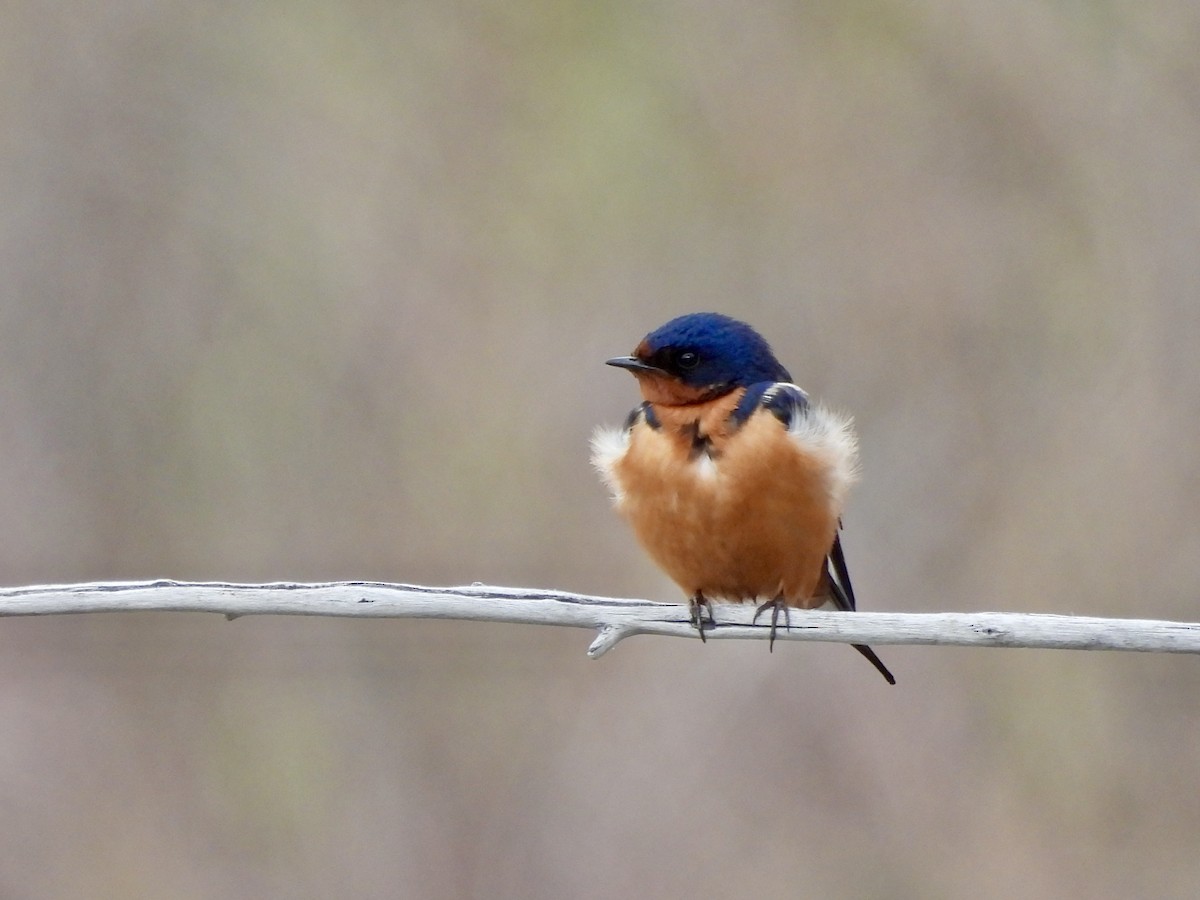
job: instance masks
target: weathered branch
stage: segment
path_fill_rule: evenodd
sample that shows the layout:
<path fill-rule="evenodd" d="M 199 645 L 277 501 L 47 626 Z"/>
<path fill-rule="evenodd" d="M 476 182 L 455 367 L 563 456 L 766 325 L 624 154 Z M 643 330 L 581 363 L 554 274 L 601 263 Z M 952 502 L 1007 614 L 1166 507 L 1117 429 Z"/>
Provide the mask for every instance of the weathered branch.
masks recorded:
<path fill-rule="evenodd" d="M 0 616 L 140 611 L 221 613 L 230 618 L 268 614 L 450 619 L 581 627 L 600 631 L 587 650 L 595 659 L 625 638 L 639 633 L 696 638 L 686 606 L 641 600 L 598 597 L 554 591 L 476 585 L 444 588 L 369 582 L 239 584 L 164 581 L 78 584 L 0 589 Z M 883 645 L 911 644 L 1200 653 L 1200 623 L 1035 614 L 845 612 L 793 611 L 790 629 L 778 631 L 778 640 L 806 640 Z M 717 626 L 705 629 L 709 639 L 767 639 L 770 629 L 766 624 L 752 624 L 753 605 L 716 605 Z"/>

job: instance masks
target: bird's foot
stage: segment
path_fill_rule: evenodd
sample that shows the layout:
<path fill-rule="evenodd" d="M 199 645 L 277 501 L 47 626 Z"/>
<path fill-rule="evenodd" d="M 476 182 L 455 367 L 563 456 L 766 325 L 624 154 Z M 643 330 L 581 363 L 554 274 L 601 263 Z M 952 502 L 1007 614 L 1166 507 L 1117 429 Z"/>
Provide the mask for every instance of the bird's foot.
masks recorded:
<path fill-rule="evenodd" d="M 697 591 L 695 595 L 689 598 L 689 622 L 697 628 L 701 641 L 706 643 L 704 619 L 707 615 L 708 624 L 715 627 L 716 623 L 710 601 L 703 595 L 702 591 Z"/>
<path fill-rule="evenodd" d="M 782 594 L 770 600 L 763 603 L 756 608 L 752 623 L 756 623 L 759 616 L 770 607 L 771 613 L 771 629 L 769 639 L 769 652 L 773 652 L 773 645 L 777 630 L 777 626 L 781 610 L 784 618 L 785 630 L 790 630 L 790 612 Z"/>

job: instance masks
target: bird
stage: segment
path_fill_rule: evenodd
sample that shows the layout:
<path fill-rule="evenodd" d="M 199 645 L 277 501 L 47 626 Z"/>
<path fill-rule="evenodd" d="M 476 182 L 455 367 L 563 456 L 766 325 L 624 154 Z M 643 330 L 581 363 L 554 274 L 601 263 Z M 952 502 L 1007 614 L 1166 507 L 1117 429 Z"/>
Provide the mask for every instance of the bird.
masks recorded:
<path fill-rule="evenodd" d="M 680 315 L 645 336 L 630 355 L 607 359 L 605 364 L 629 371 L 637 380 L 642 398 L 619 429 L 597 427 L 591 442 L 591 460 L 642 547 L 688 597 L 690 621 L 704 641 L 706 623 L 715 628 L 712 601 L 759 603 L 753 621 L 769 609 L 771 616 L 770 650 L 781 613 L 787 629 L 791 609 L 833 608 L 853 612 L 857 606 L 840 538 L 846 493 L 858 475 L 858 442 L 850 419 L 811 400 L 779 362 L 767 341 L 748 324 L 716 312 Z M 893 685 L 895 678 L 869 646 L 852 645 Z"/>

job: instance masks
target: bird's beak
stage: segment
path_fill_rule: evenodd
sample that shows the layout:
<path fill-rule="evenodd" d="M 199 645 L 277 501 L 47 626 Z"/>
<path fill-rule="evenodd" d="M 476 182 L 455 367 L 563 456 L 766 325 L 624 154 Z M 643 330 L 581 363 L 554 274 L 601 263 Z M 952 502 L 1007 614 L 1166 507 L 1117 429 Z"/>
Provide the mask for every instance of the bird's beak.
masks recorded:
<path fill-rule="evenodd" d="M 662 370 L 646 363 L 634 356 L 626 356 L 622 357 L 617 357 L 606 360 L 606 364 L 616 367 L 627 369 L 634 373 L 643 372 L 662 374 Z"/>

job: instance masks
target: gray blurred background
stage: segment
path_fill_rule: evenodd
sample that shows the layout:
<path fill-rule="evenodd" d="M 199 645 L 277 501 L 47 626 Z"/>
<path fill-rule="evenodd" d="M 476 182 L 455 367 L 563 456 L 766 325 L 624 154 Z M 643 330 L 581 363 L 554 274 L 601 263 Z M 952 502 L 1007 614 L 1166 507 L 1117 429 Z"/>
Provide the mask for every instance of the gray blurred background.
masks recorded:
<path fill-rule="evenodd" d="M 678 591 L 643 557 L 586 462 L 591 428 L 619 422 L 637 398 L 633 379 L 601 364 L 674 314 L 717 309 L 755 323 L 806 389 L 857 416 L 866 470 L 846 515 L 846 549 L 862 607 L 883 610 L 1005 610 L 1200 620 L 1200 8 L 1193 2 L 811 2 L 194 4 L 127 0 L 104 4 L 4 3 L 0 65 L 0 582 L 11 585 L 108 579 L 476 581 L 675 600 Z M 479 624 L 157 614 L 0 621 L 0 896 L 5 898 L 652 897 L 958 898 L 1195 897 L 1200 886 L 1200 661 L 1179 656 L 883 647 L 895 689 L 845 646 L 634 639 L 592 663 L 586 631 Z"/>

